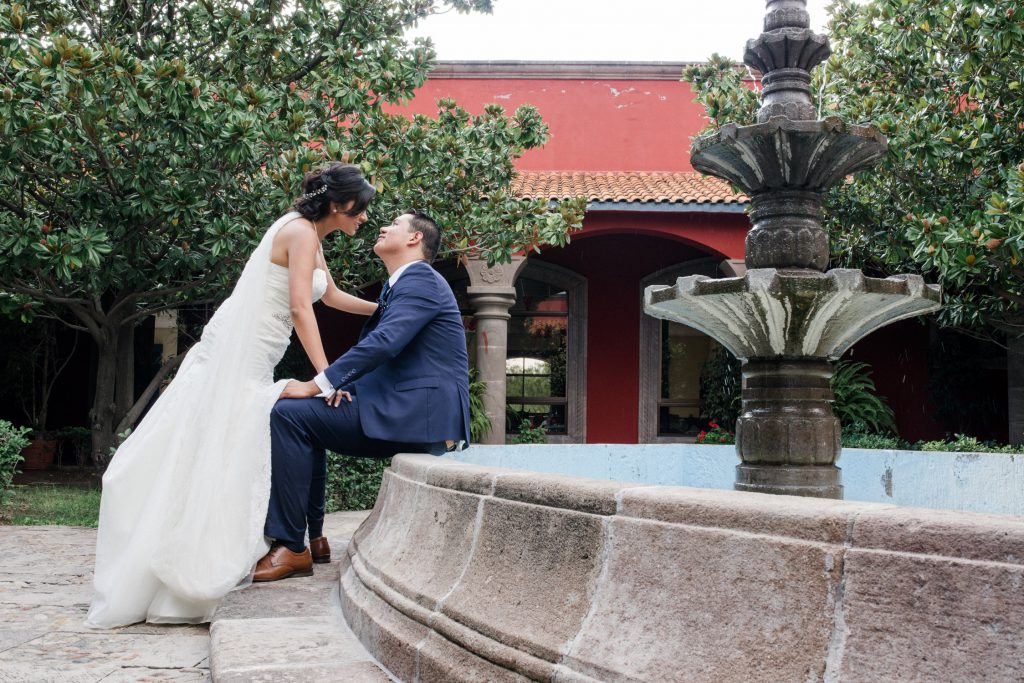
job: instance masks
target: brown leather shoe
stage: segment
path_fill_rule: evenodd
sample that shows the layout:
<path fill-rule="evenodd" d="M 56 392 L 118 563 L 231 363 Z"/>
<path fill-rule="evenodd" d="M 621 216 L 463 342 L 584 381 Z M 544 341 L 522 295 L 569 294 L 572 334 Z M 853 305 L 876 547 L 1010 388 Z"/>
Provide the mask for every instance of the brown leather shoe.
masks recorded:
<path fill-rule="evenodd" d="M 313 563 L 329 563 L 331 559 L 331 551 L 328 540 L 324 535 L 310 540 L 309 548 L 311 552 Z"/>
<path fill-rule="evenodd" d="M 311 553 L 307 547 L 300 553 L 295 553 L 282 545 L 274 545 L 266 555 L 258 561 L 253 578 L 253 582 L 268 582 L 293 577 L 311 576 L 313 574 Z"/>

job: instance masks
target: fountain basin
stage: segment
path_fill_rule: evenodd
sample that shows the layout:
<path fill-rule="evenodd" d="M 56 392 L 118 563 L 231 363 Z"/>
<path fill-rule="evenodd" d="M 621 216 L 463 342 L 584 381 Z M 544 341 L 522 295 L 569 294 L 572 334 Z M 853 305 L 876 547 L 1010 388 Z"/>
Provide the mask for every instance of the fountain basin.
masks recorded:
<path fill-rule="evenodd" d="M 1024 516 L 1024 458 L 1023 454 L 919 451 L 843 448 L 837 462 L 842 471 L 845 500 L 956 511 Z M 735 445 L 684 444 L 521 444 L 508 446 L 478 445 L 451 456 L 458 461 L 481 466 L 528 470 L 534 472 L 619 481 L 639 484 L 733 490 L 738 459 Z"/>
<path fill-rule="evenodd" d="M 793 190 L 822 192 L 848 175 L 871 166 L 885 155 L 888 141 L 872 126 L 850 125 L 835 117 L 818 120 L 793 120 L 785 116 L 776 116 L 763 123 L 741 126 L 728 123 L 715 132 L 698 138 L 691 147 L 691 162 L 695 170 L 729 180 L 752 196 L 771 190 Z"/>
<path fill-rule="evenodd" d="M 400 455 L 387 472 L 374 511 L 354 536 L 342 565 L 341 598 L 346 619 L 367 649 L 402 681 L 623 681 L 1018 680 L 1024 673 L 1024 644 L 1018 633 L 1024 613 L 1024 520 L 1014 517 L 902 508 L 868 503 L 635 484 L 479 466 L 423 456 Z"/>
<path fill-rule="evenodd" d="M 866 277 L 857 269 L 835 269 L 825 273 L 765 268 L 748 270 L 744 277 L 714 279 L 699 275 L 679 278 L 675 286 L 649 286 L 644 293 L 644 309 L 647 314 L 685 324 L 709 335 L 741 359 L 757 358 L 802 357 L 837 359 L 860 338 L 887 324 L 937 310 L 940 304 L 940 289 L 934 285 L 926 285 L 919 275 L 898 275 L 883 279 Z"/>
<path fill-rule="evenodd" d="M 815 33 L 808 28 L 796 27 L 782 27 L 769 31 L 758 38 L 747 41 L 743 61 L 764 74 L 780 69 L 798 69 L 808 71 L 823 62 L 832 54 L 827 37 Z"/>

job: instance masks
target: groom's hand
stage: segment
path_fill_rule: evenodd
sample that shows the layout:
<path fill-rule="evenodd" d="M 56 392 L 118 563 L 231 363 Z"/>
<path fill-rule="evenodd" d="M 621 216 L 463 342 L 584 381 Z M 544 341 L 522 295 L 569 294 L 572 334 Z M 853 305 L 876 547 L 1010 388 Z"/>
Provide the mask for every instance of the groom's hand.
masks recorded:
<path fill-rule="evenodd" d="M 314 381 L 302 382 L 295 380 L 291 380 L 286 385 L 280 396 L 281 399 L 292 398 L 307 398 L 316 396 L 321 391 Z"/>

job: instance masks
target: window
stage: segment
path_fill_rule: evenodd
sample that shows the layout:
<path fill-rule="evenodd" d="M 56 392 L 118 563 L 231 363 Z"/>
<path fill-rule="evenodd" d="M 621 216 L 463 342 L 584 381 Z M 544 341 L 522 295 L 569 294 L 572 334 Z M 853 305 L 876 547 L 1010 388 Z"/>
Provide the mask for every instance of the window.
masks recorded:
<path fill-rule="evenodd" d="M 640 348 L 640 414 L 639 439 L 641 443 L 684 441 L 693 441 L 698 433 L 706 427 L 700 419 L 700 375 L 703 367 L 719 344 L 709 337 L 690 327 L 644 314 L 641 319 Z M 641 283 L 641 291 L 651 285 L 672 285 L 680 277 L 697 274 L 718 277 L 718 259 L 701 259 L 675 265 L 646 277 Z"/>
<path fill-rule="evenodd" d="M 658 402 L 657 436 L 677 436 L 694 437 L 705 426 L 700 420 L 700 376 L 703 365 L 709 359 L 711 350 L 719 344 L 709 337 L 684 325 L 662 320 L 661 329 L 659 387 Z"/>
<path fill-rule="evenodd" d="M 521 423 L 528 422 L 532 427 L 543 426 L 550 435 L 567 435 L 567 369 L 569 305 L 567 292 L 554 285 L 527 277 L 520 277 L 516 283 L 517 301 L 510 311 L 509 331 L 507 344 L 506 379 L 507 413 L 506 434 L 518 433 Z"/>

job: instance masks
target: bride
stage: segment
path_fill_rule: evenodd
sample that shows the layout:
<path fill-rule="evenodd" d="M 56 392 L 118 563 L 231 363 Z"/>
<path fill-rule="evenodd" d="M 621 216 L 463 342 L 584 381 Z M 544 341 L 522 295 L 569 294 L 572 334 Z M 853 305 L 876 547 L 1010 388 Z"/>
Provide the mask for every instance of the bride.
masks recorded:
<path fill-rule="evenodd" d="M 268 550 L 263 534 L 270 485 L 270 412 L 288 380 L 273 382 L 273 371 L 288 346 L 293 328 L 317 373 L 328 365 L 312 306 L 315 301 L 352 313 L 370 315 L 377 305 L 339 291 L 328 272 L 321 247 L 321 239 L 338 230 L 351 237 L 363 221 L 374 191 L 356 166 L 335 163 L 305 176 L 302 196 L 288 213 L 271 226 L 248 261 L 230 297 L 216 311 L 170 384 L 135 430 L 118 449 L 104 475 L 95 563 L 94 594 L 86 624 L 103 629 L 146 620 L 153 623 L 197 623 L 209 621 L 220 599 L 234 588 L 248 583 L 254 563 Z"/>

